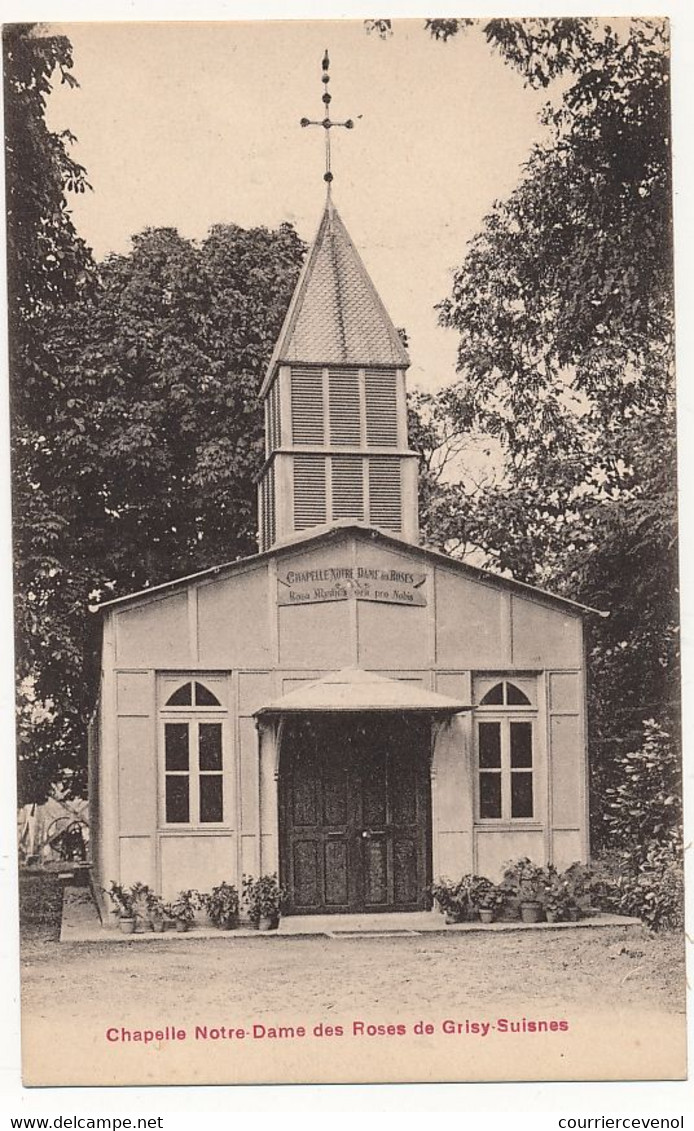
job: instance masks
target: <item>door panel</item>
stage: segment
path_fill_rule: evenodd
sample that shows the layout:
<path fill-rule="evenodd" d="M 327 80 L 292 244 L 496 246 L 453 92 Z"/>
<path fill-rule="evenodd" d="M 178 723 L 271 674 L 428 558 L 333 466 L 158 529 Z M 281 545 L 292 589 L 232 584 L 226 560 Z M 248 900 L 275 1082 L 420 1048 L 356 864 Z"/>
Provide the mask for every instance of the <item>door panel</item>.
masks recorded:
<path fill-rule="evenodd" d="M 280 785 L 281 854 L 280 859 L 282 881 L 289 890 L 288 913 L 381 911 L 425 908 L 424 889 L 430 878 L 429 726 L 424 721 L 392 716 L 326 718 L 288 723 L 282 745 Z"/>
<path fill-rule="evenodd" d="M 343 907 L 347 905 L 349 899 L 348 876 L 348 846 L 345 839 L 339 840 L 329 840 L 325 845 L 325 902 L 328 907 Z"/>
<path fill-rule="evenodd" d="M 364 863 L 364 903 L 366 908 L 372 908 L 376 907 L 380 910 L 389 903 L 387 845 L 385 834 L 379 837 L 362 838 Z"/>
<path fill-rule="evenodd" d="M 319 881 L 320 870 L 317 853 L 319 845 L 314 841 L 305 841 L 295 841 L 293 848 L 293 883 L 296 903 L 302 907 L 319 908 L 321 903 L 321 897 Z"/>
<path fill-rule="evenodd" d="M 368 737 L 363 735 L 366 747 L 361 753 L 361 823 L 368 828 L 381 828 L 387 823 L 387 764 L 382 744 L 372 749 L 368 747 Z"/>
<path fill-rule="evenodd" d="M 399 904 L 411 904 L 417 902 L 418 894 L 417 888 L 418 878 L 417 845 L 415 839 L 411 837 L 406 839 L 396 836 L 393 841 L 393 851 L 394 903 Z"/>

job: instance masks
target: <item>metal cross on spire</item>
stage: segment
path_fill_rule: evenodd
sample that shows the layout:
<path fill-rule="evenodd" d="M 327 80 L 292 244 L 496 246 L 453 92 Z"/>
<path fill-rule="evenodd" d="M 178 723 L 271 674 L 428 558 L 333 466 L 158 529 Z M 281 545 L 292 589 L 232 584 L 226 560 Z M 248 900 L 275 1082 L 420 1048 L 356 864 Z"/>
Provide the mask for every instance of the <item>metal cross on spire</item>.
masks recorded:
<path fill-rule="evenodd" d="M 322 81 L 324 88 L 322 99 L 325 109 L 325 116 L 320 120 L 310 120 L 304 117 L 300 120 L 301 127 L 314 126 L 322 126 L 325 132 L 325 151 L 326 169 L 323 180 L 327 183 L 329 192 L 333 176 L 331 168 L 330 130 L 334 127 L 343 127 L 350 130 L 355 126 L 352 118 L 341 122 L 331 120 L 329 111 L 331 96 L 328 90 L 328 85 L 330 81 L 329 68 L 330 63 L 327 48 L 322 61 Z"/>

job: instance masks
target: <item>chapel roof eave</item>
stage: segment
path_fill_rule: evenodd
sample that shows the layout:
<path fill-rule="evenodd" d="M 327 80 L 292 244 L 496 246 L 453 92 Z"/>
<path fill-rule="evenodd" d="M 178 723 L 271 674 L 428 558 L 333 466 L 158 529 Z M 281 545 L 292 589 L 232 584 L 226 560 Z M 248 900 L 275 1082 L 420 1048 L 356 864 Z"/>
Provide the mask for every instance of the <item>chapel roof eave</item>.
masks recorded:
<path fill-rule="evenodd" d="M 200 581 L 222 575 L 229 575 L 291 552 L 302 546 L 308 547 L 340 538 L 351 536 L 367 539 L 452 570 L 486 585 L 511 591 L 527 598 L 545 602 L 578 615 L 588 615 L 606 618 L 610 613 L 592 607 L 521 581 L 505 577 L 454 558 L 434 548 L 414 544 L 393 533 L 354 520 L 344 520 L 297 533 L 266 550 L 246 557 L 223 563 L 134 592 L 89 606 L 90 611 L 94 613 L 149 599 L 159 598 L 172 591 Z"/>

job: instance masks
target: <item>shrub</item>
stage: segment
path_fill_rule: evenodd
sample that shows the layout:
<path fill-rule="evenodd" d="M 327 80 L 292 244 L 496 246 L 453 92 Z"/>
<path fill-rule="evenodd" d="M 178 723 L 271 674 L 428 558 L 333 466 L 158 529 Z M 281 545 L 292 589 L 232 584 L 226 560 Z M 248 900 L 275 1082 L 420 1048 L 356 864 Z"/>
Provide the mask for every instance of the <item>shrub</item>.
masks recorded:
<path fill-rule="evenodd" d="M 681 792 L 681 761 L 678 747 L 668 732 L 651 718 L 644 722 L 643 742 L 640 748 L 616 759 L 616 767 L 620 779 L 617 785 L 605 790 L 607 801 L 605 821 L 609 829 L 612 844 L 645 861 L 654 845 L 667 843 L 678 838 L 682 817 Z"/>
<path fill-rule="evenodd" d="M 602 909 L 639 917 L 646 926 L 653 931 L 682 927 L 684 920 L 684 875 L 681 842 L 672 838 L 669 843 L 651 846 L 642 858 L 625 854 L 620 860 L 604 860 L 591 888 L 593 896 Z"/>

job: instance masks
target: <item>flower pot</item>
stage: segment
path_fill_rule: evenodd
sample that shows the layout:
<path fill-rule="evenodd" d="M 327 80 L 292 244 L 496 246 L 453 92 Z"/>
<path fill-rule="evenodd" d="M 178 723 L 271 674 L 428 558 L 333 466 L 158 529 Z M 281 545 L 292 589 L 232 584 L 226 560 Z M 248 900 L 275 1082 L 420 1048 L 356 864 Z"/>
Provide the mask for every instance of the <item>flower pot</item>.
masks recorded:
<path fill-rule="evenodd" d="M 577 922 L 580 917 L 580 911 L 578 907 L 570 907 L 568 910 L 568 917 L 569 921 L 573 922 Z"/>
<path fill-rule="evenodd" d="M 189 924 L 187 920 L 181 919 L 177 919 L 175 922 L 175 930 L 179 933 L 183 933 L 187 932 L 189 928 Z"/>
<path fill-rule="evenodd" d="M 492 908 L 479 908 L 479 918 L 482 923 L 488 924 L 494 922 L 494 912 Z"/>
<path fill-rule="evenodd" d="M 151 921 L 151 928 L 153 932 L 158 933 L 164 933 L 165 926 L 163 918 L 153 918 Z"/>
<path fill-rule="evenodd" d="M 279 923 L 279 916 L 261 916 L 257 923 L 257 929 L 260 931 L 266 931 L 277 930 Z"/>
<path fill-rule="evenodd" d="M 546 921 L 549 923 L 554 923 L 559 921 L 558 914 L 557 912 L 548 910 L 546 913 Z"/>
<path fill-rule="evenodd" d="M 238 915 L 230 915 L 219 920 L 218 925 L 219 929 L 226 931 L 232 930 L 238 928 L 239 923 L 239 919 Z"/>
<path fill-rule="evenodd" d="M 447 925 L 452 925 L 461 923 L 461 916 L 460 912 L 451 910 L 447 910 L 444 915 L 444 920 Z"/>
<path fill-rule="evenodd" d="M 542 912 L 542 904 L 538 901 L 521 901 L 520 908 L 521 920 L 526 923 L 536 923 L 540 921 Z"/>
<path fill-rule="evenodd" d="M 119 928 L 122 933 L 128 935 L 134 933 L 135 927 L 135 922 L 134 918 L 123 917 L 121 916 L 119 920 Z"/>

